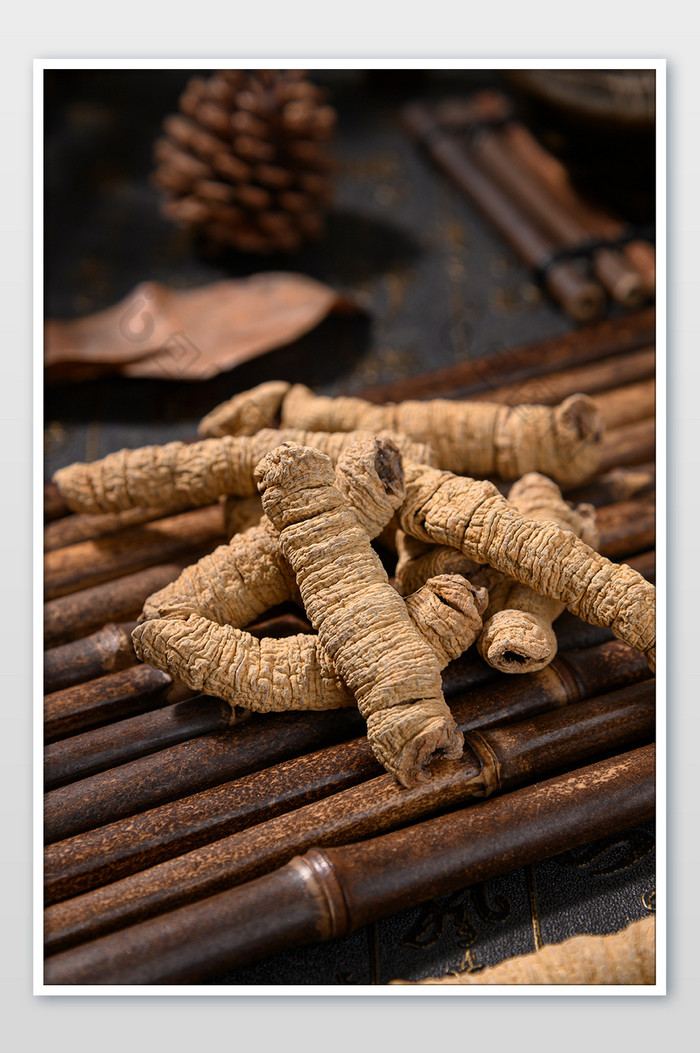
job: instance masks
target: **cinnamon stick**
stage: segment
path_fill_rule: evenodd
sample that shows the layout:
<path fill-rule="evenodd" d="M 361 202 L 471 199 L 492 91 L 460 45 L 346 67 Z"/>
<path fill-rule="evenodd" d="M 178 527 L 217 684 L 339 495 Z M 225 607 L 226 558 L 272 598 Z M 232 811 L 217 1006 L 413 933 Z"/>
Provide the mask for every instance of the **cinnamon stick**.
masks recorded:
<path fill-rule="evenodd" d="M 504 128 L 502 133 L 511 153 L 545 185 L 549 194 L 583 227 L 591 234 L 614 239 L 624 234 L 624 225 L 620 220 L 581 196 L 572 185 L 568 172 L 562 164 L 540 144 L 525 125 L 519 122 L 513 122 Z M 640 239 L 626 243 L 621 250 L 627 260 L 640 275 L 646 295 L 652 295 L 655 288 L 655 253 L 653 245 Z"/>
<path fill-rule="evenodd" d="M 330 745 L 315 754 L 295 759 L 192 796 L 66 839 L 45 849 L 45 874 L 47 903 L 125 875 L 269 818 L 278 811 L 286 811 L 381 773 L 364 736 L 339 746 Z M 557 657 L 548 668 L 525 677 L 492 677 L 491 683 L 450 701 L 453 715 L 462 731 L 469 732 L 529 717 L 643 680 L 649 675 L 643 660 L 627 646 L 615 641 L 602 646 Z M 89 797 L 95 798 L 93 781 Z"/>
<path fill-rule="evenodd" d="M 194 982 L 295 945 L 342 936 L 361 926 L 406 907 L 439 896 L 651 818 L 654 813 L 654 748 L 645 746 L 484 802 L 360 843 L 324 849 L 313 848 L 276 871 L 243 885 L 49 957 L 45 967 L 45 984 L 146 984 Z"/>
<path fill-rule="evenodd" d="M 560 247 L 577 246 L 589 240 L 589 231 L 573 216 L 519 163 L 516 155 L 508 149 L 507 142 L 499 131 L 483 127 L 471 138 L 470 151 L 479 164 L 538 226 Z M 615 301 L 628 308 L 639 308 L 645 300 L 645 291 L 642 279 L 616 249 L 602 248 L 592 253 L 592 271 Z"/>
<path fill-rule="evenodd" d="M 136 621 L 119 624 L 109 623 L 97 632 L 80 640 L 49 649 L 44 652 L 44 692 L 49 693 L 67 688 L 111 672 L 117 672 L 137 662 L 130 635 Z"/>
<path fill-rule="evenodd" d="M 184 559 L 205 546 L 212 548 L 225 541 L 223 515 L 220 505 L 216 504 L 159 519 L 146 525 L 129 527 L 117 533 L 78 543 L 46 553 L 44 560 L 44 582 L 46 599 L 52 599 L 112 580 L 164 561 Z"/>
<path fill-rule="evenodd" d="M 408 130 L 427 150 L 435 162 L 457 187 L 471 199 L 528 266 L 539 271 L 552 258 L 558 246 L 525 216 L 508 197 L 477 165 L 458 141 L 440 128 L 427 106 L 415 102 L 403 110 L 404 123 Z M 544 277 L 544 282 L 549 291 L 569 316 L 580 323 L 598 319 L 604 311 L 605 296 L 599 283 L 585 278 L 571 262 L 559 262 L 547 268 Z"/>

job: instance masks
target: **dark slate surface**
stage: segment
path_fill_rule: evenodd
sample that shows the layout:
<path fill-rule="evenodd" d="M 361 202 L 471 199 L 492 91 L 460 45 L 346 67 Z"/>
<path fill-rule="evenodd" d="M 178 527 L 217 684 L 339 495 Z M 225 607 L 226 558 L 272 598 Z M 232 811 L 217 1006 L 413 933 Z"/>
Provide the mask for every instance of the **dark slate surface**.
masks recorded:
<path fill-rule="evenodd" d="M 328 87 L 340 118 L 334 148 L 339 165 L 335 204 L 325 240 L 295 256 L 261 259 L 231 252 L 217 260 L 202 253 L 196 241 L 158 216 L 156 191 L 150 186 L 151 148 L 164 116 L 175 108 L 187 71 L 47 71 L 46 126 L 46 315 L 72 318 L 113 304 L 141 280 L 156 279 L 180 288 L 269 268 L 303 271 L 357 298 L 366 313 L 356 317 L 331 317 L 300 341 L 203 383 L 115 379 L 52 386 L 46 390 L 46 476 L 71 461 L 95 459 L 115 449 L 191 437 L 201 416 L 220 401 L 267 378 L 303 381 L 323 393 L 350 392 L 566 332 L 572 325 L 537 289 L 527 271 L 478 214 L 442 181 L 403 135 L 397 117 L 398 106 L 415 94 L 430 97 L 501 83 L 489 72 L 394 73 L 317 72 L 314 77 Z M 579 932 L 611 932 L 654 909 L 654 838 L 648 824 L 617 838 L 509 874 L 385 919 L 336 942 L 290 951 L 211 980 L 223 984 L 336 985 L 381 984 L 396 978 L 411 979 L 488 965 Z"/>

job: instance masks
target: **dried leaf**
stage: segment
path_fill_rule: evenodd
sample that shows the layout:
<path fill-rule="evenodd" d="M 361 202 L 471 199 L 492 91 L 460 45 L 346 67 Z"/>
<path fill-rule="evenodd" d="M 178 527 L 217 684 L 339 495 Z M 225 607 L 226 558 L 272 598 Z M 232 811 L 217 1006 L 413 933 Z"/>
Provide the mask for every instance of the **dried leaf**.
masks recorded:
<path fill-rule="evenodd" d="M 174 290 L 154 281 L 139 284 L 125 299 L 105 310 L 71 321 L 48 320 L 45 329 L 45 364 L 47 379 L 81 379 L 115 371 L 127 376 L 166 379 L 207 379 L 240 363 L 296 340 L 335 310 L 354 309 L 351 304 L 325 285 L 303 274 L 270 272 L 234 280 L 225 280 L 186 290 Z"/>

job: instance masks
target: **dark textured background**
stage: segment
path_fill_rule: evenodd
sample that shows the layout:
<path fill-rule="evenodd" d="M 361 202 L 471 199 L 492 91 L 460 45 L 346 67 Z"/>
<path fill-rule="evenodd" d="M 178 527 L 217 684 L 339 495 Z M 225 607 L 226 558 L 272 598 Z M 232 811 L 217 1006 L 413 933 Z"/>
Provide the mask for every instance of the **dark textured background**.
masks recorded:
<path fill-rule="evenodd" d="M 327 86 L 339 116 L 334 152 L 338 165 L 335 203 L 325 239 L 292 257 L 258 258 L 231 252 L 220 258 L 205 256 L 195 240 L 158 216 L 158 195 L 149 183 L 152 145 L 164 116 L 173 111 L 190 70 L 67 70 L 46 72 L 46 315 L 58 318 L 75 317 L 115 303 L 140 281 L 151 279 L 182 287 L 274 268 L 303 271 L 358 299 L 364 310 L 360 316 L 333 316 L 299 341 L 206 382 L 188 383 L 112 378 L 46 388 L 46 478 L 65 463 L 101 457 L 118 448 L 192 437 L 199 418 L 218 402 L 267 378 L 301 381 L 324 393 L 347 393 L 566 332 L 572 323 L 534 286 L 531 275 L 478 214 L 441 179 L 402 133 L 397 107 L 414 96 L 429 98 L 503 84 L 498 74 L 479 71 L 315 72 L 313 78 Z M 654 910 L 654 837 L 649 825 L 393 916 L 336 942 L 287 952 L 211 981 L 232 984 L 378 984 L 396 978 L 417 979 L 455 969 L 480 967 L 581 932 L 611 932 Z"/>

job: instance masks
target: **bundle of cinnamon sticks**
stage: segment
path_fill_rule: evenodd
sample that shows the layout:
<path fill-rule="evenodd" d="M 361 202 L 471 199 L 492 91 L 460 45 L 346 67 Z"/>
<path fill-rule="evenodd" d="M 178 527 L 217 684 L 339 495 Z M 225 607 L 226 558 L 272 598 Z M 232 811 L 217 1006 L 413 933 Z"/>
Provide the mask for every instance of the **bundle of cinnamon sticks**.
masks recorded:
<path fill-rule="evenodd" d="M 334 938 L 390 913 L 648 820 L 654 811 L 654 685 L 643 658 L 602 629 L 565 614 L 555 622 L 560 654 L 545 672 L 518 679 L 497 673 L 470 651 L 446 668 L 443 688 L 468 745 L 460 763 L 445 761 L 434 779 L 413 791 L 400 790 L 373 760 L 356 710 L 276 714 L 231 724 L 231 711 L 217 699 L 184 693 L 165 675 L 138 663 L 129 642 L 132 620 L 157 582 L 172 581 L 194 553 L 220 542 L 219 506 L 136 522 L 131 514 L 80 517 L 49 500 L 47 510 L 46 619 L 45 977 L 47 985 L 172 984 L 206 981 L 235 966 L 305 943 Z M 600 401 L 611 437 L 599 476 L 566 497 L 594 502 L 599 511 L 602 551 L 654 578 L 653 312 L 647 311 L 531 347 L 369 393 L 377 400 L 448 392 L 518 402 L 523 391 L 554 402 L 568 389 L 591 391 Z M 292 608 L 280 610 L 251 630 L 269 636 L 308 631 L 306 620 Z M 481 802 L 487 775 L 492 798 Z M 495 767 L 485 772 L 484 757 L 495 758 Z"/>
<path fill-rule="evenodd" d="M 653 298 L 655 287 L 655 253 L 649 231 L 632 228 L 606 209 L 584 197 L 573 184 L 565 167 L 541 145 L 525 124 L 515 118 L 508 98 L 496 92 L 483 92 L 464 100 L 447 100 L 433 107 L 416 102 L 403 109 L 403 123 L 411 135 L 423 146 L 435 164 L 483 214 L 532 271 L 533 275 L 570 317 L 578 322 L 590 322 L 603 316 L 609 301 L 626 309 L 637 309 Z"/>

